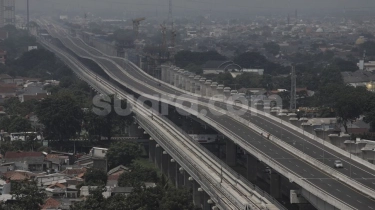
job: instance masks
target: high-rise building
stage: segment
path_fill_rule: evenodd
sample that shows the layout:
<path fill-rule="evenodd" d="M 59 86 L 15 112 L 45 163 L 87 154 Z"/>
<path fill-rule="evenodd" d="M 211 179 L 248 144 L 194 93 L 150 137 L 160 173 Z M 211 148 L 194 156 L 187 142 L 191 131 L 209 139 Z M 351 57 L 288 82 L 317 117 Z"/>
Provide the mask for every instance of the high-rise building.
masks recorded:
<path fill-rule="evenodd" d="M 2 27 L 6 25 L 15 25 L 15 0 L 0 0 L 0 27 Z"/>

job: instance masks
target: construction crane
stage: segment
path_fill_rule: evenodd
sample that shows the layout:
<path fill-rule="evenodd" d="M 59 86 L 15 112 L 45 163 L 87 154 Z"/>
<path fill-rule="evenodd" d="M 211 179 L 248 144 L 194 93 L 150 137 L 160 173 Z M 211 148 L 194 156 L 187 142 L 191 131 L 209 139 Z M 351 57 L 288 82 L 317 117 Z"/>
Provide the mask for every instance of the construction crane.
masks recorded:
<path fill-rule="evenodd" d="M 139 29 L 140 23 L 146 19 L 146 18 L 143 17 L 141 18 L 134 19 L 132 20 L 133 24 L 133 30 L 135 34 L 136 38 L 137 39 L 138 39 L 139 33 Z"/>
<path fill-rule="evenodd" d="M 170 52 L 170 56 L 173 60 L 173 58 L 175 54 L 175 39 L 177 35 L 177 33 L 173 26 L 173 25 L 172 23 L 171 38 L 171 47 Z"/>
<path fill-rule="evenodd" d="M 161 28 L 161 32 L 163 37 L 162 38 L 162 49 L 165 50 L 166 48 L 167 43 L 166 43 L 167 41 L 166 40 L 167 36 L 166 38 L 167 32 L 167 26 L 166 28 L 165 24 L 161 24 L 160 26 Z"/>

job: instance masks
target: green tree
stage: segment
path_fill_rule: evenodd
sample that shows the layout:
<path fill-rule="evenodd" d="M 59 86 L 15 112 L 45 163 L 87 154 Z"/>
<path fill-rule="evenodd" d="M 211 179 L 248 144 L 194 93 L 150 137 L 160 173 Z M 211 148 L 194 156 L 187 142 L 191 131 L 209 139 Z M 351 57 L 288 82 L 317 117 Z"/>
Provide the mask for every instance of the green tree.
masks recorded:
<path fill-rule="evenodd" d="M 81 125 L 83 117 L 83 112 L 71 95 L 65 94 L 60 94 L 56 96 L 48 97 L 39 104 L 36 110 L 36 112 L 40 122 L 45 126 L 45 133 L 47 137 L 53 139 L 62 140 L 67 139 L 76 135 L 81 129 Z"/>
<path fill-rule="evenodd" d="M 87 185 L 94 186 L 99 186 L 106 185 L 108 177 L 106 173 L 104 171 L 97 169 L 91 168 L 87 170 L 84 176 L 85 180 L 85 184 Z"/>
<path fill-rule="evenodd" d="M 191 193 L 188 189 L 184 189 L 186 188 L 181 189 L 172 188 L 167 190 L 160 203 L 160 209 L 177 210 L 190 210 L 194 209 L 194 206 L 192 200 L 192 195 Z"/>
<path fill-rule="evenodd" d="M 27 209 L 34 210 L 39 210 L 41 205 L 44 203 L 44 199 L 46 198 L 46 194 L 42 190 L 38 188 L 37 183 L 36 181 L 30 181 L 24 180 L 26 181 L 16 182 L 12 182 L 12 187 L 11 192 L 12 196 L 15 200 L 16 201 L 9 204 L 7 204 L 6 209 L 19 210 Z"/>
<path fill-rule="evenodd" d="M 106 155 L 106 156 L 108 160 L 109 168 L 113 168 L 119 165 L 123 165 L 128 166 L 136 159 L 140 156 L 141 152 L 142 152 L 138 144 L 129 142 L 119 141 L 118 142 L 111 144 Z"/>
<path fill-rule="evenodd" d="M 273 54 L 271 55 L 275 55 L 279 54 L 280 50 L 280 46 L 277 43 L 273 42 L 266 42 L 268 43 L 264 43 L 263 46 L 267 52 Z"/>
<path fill-rule="evenodd" d="M 8 130 L 8 132 L 14 133 L 12 132 L 26 132 L 31 130 L 31 125 L 30 121 L 24 118 L 16 116 L 15 116 L 11 118 Z"/>
<path fill-rule="evenodd" d="M 106 191 L 106 189 L 104 186 L 100 186 L 94 189 L 90 189 L 90 195 L 83 201 L 74 203 L 74 205 L 69 208 L 72 210 L 97 210 L 101 209 L 105 210 L 108 203 L 106 199 L 104 197 L 102 193 Z"/>
<path fill-rule="evenodd" d="M 118 181 L 118 185 L 122 187 L 132 186 L 133 187 L 141 185 L 142 182 L 158 182 L 158 177 L 157 172 L 153 169 L 142 167 L 141 165 L 137 164 L 132 164 L 130 168 L 130 172 L 126 172 L 121 174 Z"/>
<path fill-rule="evenodd" d="M 191 63 L 190 64 L 184 67 L 184 69 L 188 71 L 196 74 L 199 75 L 203 74 L 203 70 L 201 66 Z"/>

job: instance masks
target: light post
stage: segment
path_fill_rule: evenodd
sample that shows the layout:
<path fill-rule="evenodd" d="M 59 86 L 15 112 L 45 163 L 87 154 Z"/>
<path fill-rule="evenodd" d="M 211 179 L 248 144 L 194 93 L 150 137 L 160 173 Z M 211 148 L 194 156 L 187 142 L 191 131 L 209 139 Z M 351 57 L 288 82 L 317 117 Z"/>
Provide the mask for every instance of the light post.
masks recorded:
<path fill-rule="evenodd" d="M 325 124 L 322 124 L 323 138 L 323 165 L 325 162 Z"/>

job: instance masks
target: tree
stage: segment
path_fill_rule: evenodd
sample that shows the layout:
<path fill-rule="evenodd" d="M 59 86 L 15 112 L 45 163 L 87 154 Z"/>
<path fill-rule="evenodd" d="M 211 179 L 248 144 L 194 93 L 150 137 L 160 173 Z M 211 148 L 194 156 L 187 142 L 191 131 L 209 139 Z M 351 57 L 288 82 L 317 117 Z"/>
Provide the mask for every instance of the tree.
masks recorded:
<path fill-rule="evenodd" d="M 263 46 L 267 52 L 272 54 L 273 55 L 278 55 L 280 51 L 280 47 L 277 43 L 273 42 L 266 42 L 268 43 L 264 43 Z"/>
<path fill-rule="evenodd" d="M 26 132 L 31 130 L 31 125 L 30 121 L 24 118 L 17 116 L 13 116 L 15 117 L 12 117 L 8 128 L 8 132 L 12 132 L 10 133 L 17 132 Z"/>
<path fill-rule="evenodd" d="M 72 210 L 92 210 L 107 209 L 106 207 L 108 203 L 106 199 L 104 197 L 102 193 L 106 191 L 106 189 L 104 186 L 100 186 L 94 189 L 90 189 L 90 195 L 83 201 L 74 203 L 74 205 L 69 208 Z"/>
<path fill-rule="evenodd" d="M 85 184 L 87 185 L 96 186 L 106 185 L 108 177 L 106 173 L 104 171 L 97 169 L 91 168 L 87 170 L 84 176 L 85 180 Z"/>
<path fill-rule="evenodd" d="M 16 201 L 9 204 L 7 204 L 6 208 L 18 210 L 26 209 L 35 210 L 39 210 L 41 205 L 44 203 L 44 199 L 46 198 L 46 195 L 42 190 L 38 189 L 37 182 L 35 181 L 31 181 L 23 180 L 25 181 L 17 182 L 12 182 L 12 190 L 11 192 L 12 196 L 15 200 Z"/>
<path fill-rule="evenodd" d="M 191 198 L 192 198 L 192 194 L 189 190 L 185 188 L 181 189 L 172 188 L 167 190 L 161 201 L 160 208 L 160 209 L 177 210 L 190 210 L 194 209 L 194 205 Z"/>
<path fill-rule="evenodd" d="M 222 55 L 215 51 L 201 52 L 181 51 L 175 54 L 175 62 L 177 67 L 183 68 L 189 65 L 189 64 L 202 65 L 211 60 L 225 61 L 226 57 Z"/>
<path fill-rule="evenodd" d="M 130 168 L 130 172 L 126 172 L 121 174 L 118 181 L 118 186 L 124 187 L 131 186 L 133 187 L 138 186 L 143 182 L 156 182 L 158 181 L 158 177 L 157 172 L 153 169 L 142 167 L 141 165 L 137 164 L 132 164 Z"/>
<path fill-rule="evenodd" d="M 40 122 L 45 126 L 45 133 L 47 137 L 53 139 L 62 140 L 70 138 L 76 135 L 81 129 L 81 125 L 83 117 L 83 112 L 71 95 L 65 94 L 59 94 L 56 96 L 48 97 L 41 102 L 36 108 L 36 112 Z"/>
<path fill-rule="evenodd" d="M 188 71 L 196 74 L 199 75 L 203 74 L 203 70 L 201 66 L 191 63 L 190 64 L 184 67 L 184 69 Z"/>
<path fill-rule="evenodd" d="M 128 142 L 118 141 L 118 142 L 111 144 L 111 145 L 108 150 L 106 155 L 108 162 L 110 168 L 113 168 L 119 165 L 123 165 L 128 166 L 136 159 L 140 156 L 141 152 L 142 152 L 138 144 L 130 142 Z"/>

